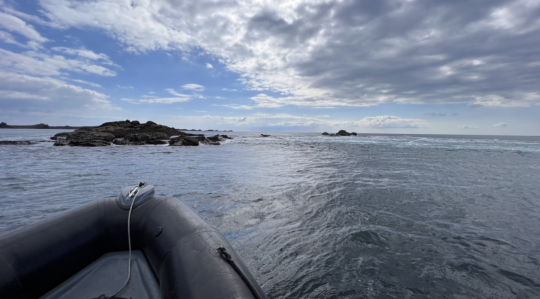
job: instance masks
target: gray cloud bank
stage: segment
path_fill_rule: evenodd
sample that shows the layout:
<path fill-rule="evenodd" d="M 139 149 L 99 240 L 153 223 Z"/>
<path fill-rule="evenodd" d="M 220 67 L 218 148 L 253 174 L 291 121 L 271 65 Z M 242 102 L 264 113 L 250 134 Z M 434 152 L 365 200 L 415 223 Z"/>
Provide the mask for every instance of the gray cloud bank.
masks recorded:
<path fill-rule="evenodd" d="M 387 103 L 467 103 L 472 106 L 525 107 L 540 104 L 540 42 L 540 2 L 519 0 L 443 1 L 439 0 L 317 1 L 252 2 L 248 1 L 138 1 L 64 1 L 40 0 L 40 4 L 46 17 L 57 27 L 98 28 L 115 38 L 129 51 L 144 52 L 160 49 L 188 51 L 200 49 L 219 58 L 230 70 L 240 73 L 245 84 L 255 90 L 280 92 L 284 97 L 266 97 L 263 107 L 278 107 L 289 104 L 304 106 L 366 106 Z"/>

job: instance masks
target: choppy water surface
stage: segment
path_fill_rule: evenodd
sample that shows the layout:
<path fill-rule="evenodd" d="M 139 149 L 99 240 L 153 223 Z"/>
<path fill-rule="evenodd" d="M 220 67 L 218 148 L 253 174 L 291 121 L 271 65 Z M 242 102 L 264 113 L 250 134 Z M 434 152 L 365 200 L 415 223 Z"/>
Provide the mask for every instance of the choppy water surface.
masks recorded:
<path fill-rule="evenodd" d="M 270 298 L 540 298 L 540 138 L 412 136 L 323 137 L 316 134 L 274 134 L 268 138 L 257 138 L 255 133 L 233 133 L 235 139 L 220 146 L 181 147 L 155 146 L 131 147 L 114 146 L 103 148 L 55 147 L 46 142 L 28 146 L 0 146 L 0 234 L 94 200 L 118 195 L 120 187 L 143 181 L 155 184 L 157 193 L 172 196 L 184 201 L 225 234 L 250 268 Z M 50 130 L 0 130 L 0 139 L 46 139 L 56 133 Z"/>

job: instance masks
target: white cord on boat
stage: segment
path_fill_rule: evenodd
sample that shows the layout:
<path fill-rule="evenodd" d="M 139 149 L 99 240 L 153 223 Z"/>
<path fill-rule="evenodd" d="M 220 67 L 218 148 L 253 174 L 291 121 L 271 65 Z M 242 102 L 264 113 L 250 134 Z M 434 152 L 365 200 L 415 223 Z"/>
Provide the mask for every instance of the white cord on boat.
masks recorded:
<path fill-rule="evenodd" d="M 131 276 L 131 248 L 130 227 L 130 221 L 132 209 L 136 198 L 139 193 L 139 187 L 135 187 L 134 189 L 129 192 L 128 197 L 133 197 L 132 203 L 131 203 L 128 215 L 128 224 L 127 222 L 128 228 L 127 226 L 128 232 L 129 256 L 128 263 L 128 276 L 126 281 L 123 287 L 117 292 L 111 296 L 106 299 L 110 299 L 113 298 L 124 290 L 127 286 L 130 280 Z"/>

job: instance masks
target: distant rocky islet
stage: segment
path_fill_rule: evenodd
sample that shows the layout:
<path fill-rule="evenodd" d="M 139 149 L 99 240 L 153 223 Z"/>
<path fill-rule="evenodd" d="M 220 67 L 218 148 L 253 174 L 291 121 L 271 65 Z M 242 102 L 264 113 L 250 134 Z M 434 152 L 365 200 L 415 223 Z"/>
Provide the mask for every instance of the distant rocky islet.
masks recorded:
<path fill-rule="evenodd" d="M 350 132 L 350 133 L 345 130 L 341 130 L 334 134 L 330 134 L 326 132 L 323 132 L 322 135 L 329 136 L 357 136 L 357 133 L 355 132 Z"/>

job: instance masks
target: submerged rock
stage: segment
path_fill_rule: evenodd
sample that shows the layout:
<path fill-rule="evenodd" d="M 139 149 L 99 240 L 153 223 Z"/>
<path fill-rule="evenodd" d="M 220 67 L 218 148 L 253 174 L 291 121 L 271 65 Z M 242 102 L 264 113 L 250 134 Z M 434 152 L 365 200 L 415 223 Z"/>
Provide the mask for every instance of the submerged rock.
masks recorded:
<path fill-rule="evenodd" d="M 269 137 L 272 135 L 261 134 L 261 137 Z"/>

